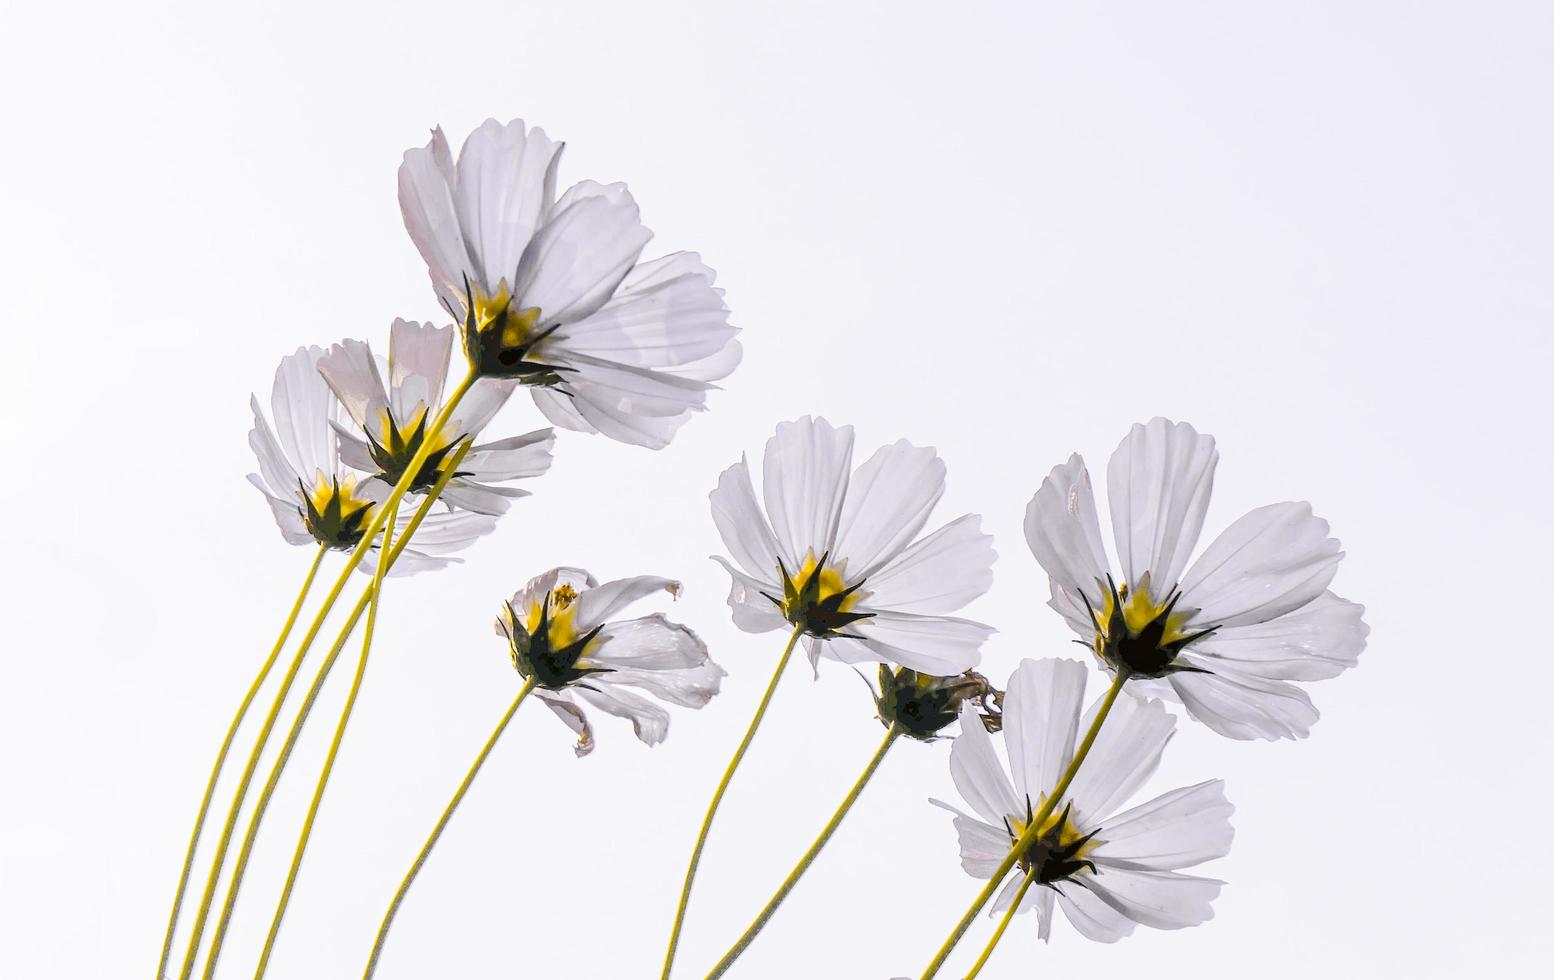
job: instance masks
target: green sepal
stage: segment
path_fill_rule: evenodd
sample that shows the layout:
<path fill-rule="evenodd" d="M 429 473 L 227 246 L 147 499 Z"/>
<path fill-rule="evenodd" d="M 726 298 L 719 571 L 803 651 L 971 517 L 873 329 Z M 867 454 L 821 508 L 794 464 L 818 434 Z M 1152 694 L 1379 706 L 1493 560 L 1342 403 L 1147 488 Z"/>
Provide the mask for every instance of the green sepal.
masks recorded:
<path fill-rule="evenodd" d="M 561 690 L 593 674 L 609 672 L 611 667 L 578 667 L 577 663 L 604 627 L 602 623 L 564 647 L 551 648 L 549 632 L 551 592 L 547 592 L 542 602 L 540 620 L 532 634 L 524 628 L 516 610 L 508 603 L 507 607 L 512 628 L 506 630 L 514 666 L 525 679 L 533 679 L 537 686 L 550 690 Z"/>

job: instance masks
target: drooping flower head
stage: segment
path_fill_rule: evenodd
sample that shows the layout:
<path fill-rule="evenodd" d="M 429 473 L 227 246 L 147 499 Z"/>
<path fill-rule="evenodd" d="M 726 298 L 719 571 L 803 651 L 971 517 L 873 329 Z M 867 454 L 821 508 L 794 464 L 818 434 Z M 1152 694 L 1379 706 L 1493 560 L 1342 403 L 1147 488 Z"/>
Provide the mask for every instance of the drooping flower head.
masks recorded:
<path fill-rule="evenodd" d="M 251 398 L 254 423 L 248 438 L 259 465 L 259 473 L 247 477 L 264 495 L 285 541 L 294 545 L 320 544 L 333 550 L 351 550 L 358 545 L 377 508 L 388 496 L 389 488 L 353 470 L 342 462 L 336 429 L 341 408 L 317 369 L 326 356 L 321 348 L 309 346 L 283 358 L 275 374 L 271 402 L 274 426 L 267 420 L 256 397 Z M 494 529 L 493 518 L 475 513 L 432 512 L 425 519 L 414 537 L 415 547 L 404 550 L 389 574 L 400 575 L 441 567 L 458 560 L 450 556 Z M 413 496 L 406 498 L 397 513 L 396 532 L 405 530 L 421 500 Z M 359 568 L 370 575 L 376 565 L 376 543 Z"/>
<path fill-rule="evenodd" d="M 398 319 L 391 326 L 388 361 L 382 367 L 366 342 L 345 339 L 319 360 L 319 370 L 355 423 L 354 431 L 338 426 L 341 458 L 349 465 L 372 475 L 391 488 L 400 480 L 420 448 L 442 407 L 454 329 Z M 548 428 L 472 447 L 440 497 L 449 505 L 482 514 L 504 514 L 511 500 L 529 494 L 509 483 L 542 475 L 550 466 L 555 431 Z M 448 424 L 434 438 L 434 446 L 409 487 L 412 492 L 422 492 L 434 484 L 458 441 L 475 438 L 498 412 L 517 384 L 513 380 L 484 378 L 476 381 Z"/>
<path fill-rule="evenodd" d="M 975 666 L 991 627 L 948 615 L 989 589 L 995 553 L 977 515 L 965 515 L 918 540 L 945 483 L 945 467 L 934 450 L 900 441 L 880 449 L 853 471 L 853 429 L 808 417 L 780 424 L 766 446 L 763 477 L 764 515 L 744 459 L 724 471 L 710 496 L 714 521 L 737 566 L 716 557 L 733 579 L 728 600 L 736 626 L 748 632 L 801 628 L 812 663 L 820 654 L 848 663 L 875 661 L 894 663 L 932 676 L 952 676 Z"/>
<path fill-rule="evenodd" d="M 495 628 L 506 639 L 516 670 L 536 685 L 534 693 L 578 736 L 575 751 L 580 756 L 593 751 L 593 733 L 579 701 L 631 721 L 638 739 L 651 746 L 665 739 L 670 721 L 668 712 L 637 692 L 645 692 L 663 701 L 692 708 L 702 708 L 719 691 L 725 671 L 711 660 L 704 642 L 691 630 L 656 613 L 632 619 L 611 620 L 630 604 L 661 591 L 677 597 L 681 583 L 665 578 L 641 576 L 599 584 L 586 570 L 560 566 L 533 579 L 503 606 Z"/>
<path fill-rule="evenodd" d="M 518 119 L 504 125 L 489 119 L 466 139 L 456 164 L 440 128 L 425 147 L 408 150 L 399 171 L 399 199 L 406 228 L 426 263 L 439 300 L 461 324 L 465 351 L 472 369 L 485 376 L 507 378 L 531 387 L 538 407 L 557 425 L 661 449 L 693 412 L 702 409 L 712 382 L 730 374 L 740 361 L 740 350 L 713 273 L 694 253 L 679 252 L 646 263 L 638 260 L 652 233 L 642 225 L 637 206 L 625 185 L 581 181 L 556 198 L 556 173 L 563 145 Z"/>
<path fill-rule="evenodd" d="M 903 667 L 891 667 L 883 662 L 878 669 L 879 692 L 875 697 L 877 716 L 886 727 L 894 725 L 904 734 L 921 741 L 936 741 L 950 724 L 963 720 L 962 709 L 968 706 L 974 709 L 973 716 L 989 731 L 1000 731 L 1003 692 L 998 691 L 981 674 L 970 670 L 958 675 L 947 677 L 930 675 Z"/>
<path fill-rule="evenodd" d="M 1362 607 L 1328 590 L 1343 552 L 1307 503 L 1277 503 L 1255 509 L 1230 525 L 1189 567 L 1188 561 L 1204 523 L 1218 457 L 1212 437 L 1197 433 L 1190 425 L 1158 419 L 1135 425 L 1110 459 L 1107 494 L 1121 573 L 1109 573 L 1089 474 L 1079 454 L 1052 470 L 1028 506 L 1024 530 L 1033 553 L 1051 579 L 1051 603 L 1109 670 L 1130 670 L 1129 691 L 1181 702 L 1189 714 L 1220 734 L 1239 739 L 1304 737 L 1319 715 L 1306 693 L 1292 682 L 1331 678 L 1356 663 L 1367 636 Z"/>
<path fill-rule="evenodd" d="M 1026 876 L 1035 876 L 1016 913 L 1037 910 L 1039 938 L 1048 940 L 1055 902 L 1082 936 L 1110 943 L 1130 934 L 1138 924 L 1160 929 L 1179 929 L 1208 921 L 1222 882 L 1179 872 L 1228 853 L 1233 834 L 1229 819 L 1233 810 L 1218 779 L 1175 790 L 1118 813 L 1154 772 L 1176 722 L 1159 700 L 1120 699 L 1113 707 L 1079 772 L 1017 861 L 1016 870 L 990 910 L 995 916 L 1007 911 Z M 975 878 L 989 878 L 1029 826 L 1072 759 L 1079 733 L 1088 730 L 1101 701 L 1081 714 L 1088 669 L 1077 660 L 1025 660 L 1011 677 L 1004 705 L 1003 736 L 1013 783 L 1000 763 L 992 740 L 969 707 L 949 759 L 953 781 L 975 816 L 938 801 L 932 802 L 954 813 L 963 869 Z"/>

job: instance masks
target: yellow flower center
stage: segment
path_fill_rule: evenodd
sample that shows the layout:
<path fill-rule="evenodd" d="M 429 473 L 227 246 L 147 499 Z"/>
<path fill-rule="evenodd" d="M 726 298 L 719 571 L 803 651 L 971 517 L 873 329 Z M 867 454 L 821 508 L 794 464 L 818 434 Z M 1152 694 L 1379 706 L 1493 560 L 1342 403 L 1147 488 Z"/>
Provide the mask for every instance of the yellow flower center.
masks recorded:
<path fill-rule="evenodd" d="M 1149 576 L 1147 572 L 1133 589 L 1125 582 L 1118 586 L 1117 595 L 1121 600 L 1122 617 L 1129 635 L 1136 635 L 1165 611 L 1167 601 L 1158 601 L 1151 594 Z M 1162 645 L 1177 641 L 1189 632 L 1183 628 L 1191 614 L 1174 612 L 1166 618 Z M 1104 649 L 1107 639 L 1105 628 L 1110 622 L 1116 606 L 1113 596 L 1108 592 L 1103 595 L 1103 607 L 1096 611 L 1097 618 L 1103 629 L 1097 635 L 1095 641 L 1097 651 Z"/>
<path fill-rule="evenodd" d="M 359 511 L 370 508 L 374 505 L 373 501 L 365 497 L 357 496 L 355 492 L 358 482 L 355 476 L 348 475 L 337 481 L 318 470 L 316 474 L 314 487 L 309 496 L 313 509 L 322 514 L 328 511 L 332 504 L 338 504 L 338 515 L 341 520 L 349 519 Z"/>
<path fill-rule="evenodd" d="M 818 594 L 815 598 L 816 603 L 822 602 L 833 596 L 846 591 L 848 587 L 844 580 L 840 567 L 833 563 L 820 568 L 817 580 Z M 789 586 L 795 591 L 799 591 L 804 583 L 815 573 L 818 562 L 812 549 L 807 553 L 805 563 L 795 572 L 789 576 Z M 855 592 L 839 602 L 838 611 L 847 612 L 857 605 L 860 597 L 860 592 Z M 795 612 L 784 607 L 785 614 Z"/>
<path fill-rule="evenodd" d="M 550 592 L 550 602 L 548 636 L 551 649 L 561 649 L 571 645 L 579 636 L 575 623 L 578 593 L 570 583 L 563 583 Z M 541 623 L 543 596 L 532 602 L 527 614 L 525 629 L 532 636 Z"/>
<path fill-rule="evenodd" d="M 488 296 L 479 290 L 474 293 L 474 318 L 478 332 L 484 333 L 499 329 L 498 343 L 505 348 L 515 348 L 524 343 L 532 333 L 541 315 L 541 310 L 537 307 L 522 309 L 517 308 L 505 278 L 499 285 L 495 296 Z"/>

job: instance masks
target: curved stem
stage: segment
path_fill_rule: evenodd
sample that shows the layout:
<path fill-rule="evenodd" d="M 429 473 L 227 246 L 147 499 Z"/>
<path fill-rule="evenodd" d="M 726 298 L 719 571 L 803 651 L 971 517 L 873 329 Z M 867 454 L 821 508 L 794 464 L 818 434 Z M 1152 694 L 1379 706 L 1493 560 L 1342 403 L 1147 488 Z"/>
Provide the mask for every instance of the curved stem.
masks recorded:
<path fill-rule="evenodd" d="M 217 784 L 232 744 L 249 708 L 271 671 L 293 628 L 328 548 L 320 545 L 307 572 L 295 601 L 268 656 L 248 689 L 228 727 L 211 770 L 197 814 L 184 859 L 156 972 L 156 980 L 163 980 L 169 963 L 173 942 L 195 855 Z"/>
<path fill-rule="evenodd" d="M 1035 879 L 1035 873 L 1028 873 L 1015 895 L 1012 903 L 1003 916 L 993 934 L 980 955 L 962 980 L 974 980 L 987 962 Z"/>
<path fill-rule="evenodd" d="M 317 612 L 290 663 L 251 751 L 229 809 L 206 882 L 180 971 L 180 980 L 187 980 L 192 974 L 215 892 L 240 812 L 261 756 L 307 652 L 353 573 L 382 529 L 389 509 L 397 505 L 430 455 L 434 441 L 476 379 L 472 370 L 455 389 L 431 426 L 412 460 L 384 503 L 376 511 Z M 410 539 L 409 528 L 399 544 Z M 428 504 L 436 493 L 427 493 Z M 451 465 L 444 475 L 453 473 Z"/>
<path fill-rule="evenodd" d="M 363 974 L 365 980 L 373 975 L 396 914 L 408 891 L 485 761 L 521 704 L 533 689 L 535 685 L 533 678 L 527 680 L 483 746 L 396 890 L 382 921 Z"/>
<path fill-rule="evenodd" d="M 689 900 L 691 890 L 702 852 L 714 817 L 732 777 L 748 748 L 768 708 L 778 683 L 802 633 L 802 628 L 795 628 L 789 639 L 754 715 L 744 736 L 718 783 L 700 828 L 691 856 L 679 899 L 660 980 L 669 980 Z"/>
<path fill-rule="evenodd" d="M 361 651 L 354 676 L 339 718 L 302 826 L 287 875 L 255 973 L 256 980 L 264 975 L 290 899 L 311 834 L 312 829 L 350 718 L 361 688 L 372 646 L 378 609 L 380 605 L 386 562 L 379 561 L 374 571 Z M 386 556 L 393 540 L 392 533 L 397 515 L 397 506 L 385 524 L 380 555 Z"/>
<path fill-rule="evenodd" d="M 1101 728 L 1130 674 L 1127 670 L 1118 670 L 1085 736 L 1076 750 L 1070 763 L 1054 789 L 1034 815 L 1020 836 L 961 919 L 950 936 L 940 948 L 919 980 L 928 980 L 935 976 L 977 915 L 994 893 L 1005 876 L 1038 833 L 1068 789 L 1093 745 Z"/>
<path fill-rule="evenodd" d="M 707 976 L 707 980 L 713 980 L 723 975 L 756 937 L 823 848 L 849 811 L 900 733 L 899 728 L 892 724 L 871 760 L 813 844 L 790 873 L 750 926 L 740 937 Z"/>

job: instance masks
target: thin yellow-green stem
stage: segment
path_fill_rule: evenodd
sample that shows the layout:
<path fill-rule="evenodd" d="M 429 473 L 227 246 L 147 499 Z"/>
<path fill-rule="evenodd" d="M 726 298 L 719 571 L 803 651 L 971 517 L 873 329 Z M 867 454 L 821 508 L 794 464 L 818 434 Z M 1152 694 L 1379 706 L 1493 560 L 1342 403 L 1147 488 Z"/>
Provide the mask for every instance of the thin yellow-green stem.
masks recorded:
<path fill-rule="evenodd" d="M 820 834 L 752 923 L 707 976 L 707 980 L 714 980 L 725 973 L 756 937 L 818 855 L 850 810 L 884 758 L 888 750 L 902 732 L 893 724 L 889 728 L 883 740 L 870 761 Z"/>
<path fill-rule="evenodd" d="M 1012 903 L 1004 914 L 990 939 L 979 956 L 962 980 L 974 980 L 987 962 L 1035 879 L 1036 875 L 1033 871 L 1026 875 L 1015 895 Z"/>
<path fill-rule="evenodd" d="M 180 971 L 180 980 L 190 980 L 215 892 L 241 809 L 262 754 L 305 656 L 350 578 L 381 531 L 389 509 L 397 505 L 429 457 L 436 439 L 459 403 L 475 381 L 476 376 L 472 370 L 454 390 L 431 426 L 410 463 L 382 506 L 377 509 L 317 612 L 288 666 L 248 758 L 229 808 L 206 881 Z M 409 539 L 408 530 L 401 543 Z"/>
<path fill-rule="evenodd" d="M 940 948 L 919 979 L 928 980 L 936 975 L 954 948 L 1010 870 L 1038 833 L 1068 789 L 1093 745 L 1113 705 L 1130 675 L 1126 670 L 1119 669 L 1090 727 L 1057 785 L 1040 807 L 959 922 L 950 936 Z"/>
<path fill-rule="evenodd" d="M 802 633 L 802 628 L 795 628 L 789 639 L 754 715 L 744 736 L 718 783 L 700 828 L 691 856 L 680 895 L 660 980 L 668 980 L 671 973 L 694 879 L 710 828 L 717 810 L 734 773 L 746 752 L 767 710 L 780 679 Z"/>
<path fill-rule="evenodd" d="M 293 856 L 254 975 L 257 980 L 265 974 L 300 868 L 318 812 L 364 678 L 374 637 L 376 620 L 381 598 L 386 562 L 379 561 L 374 571 L 371 598 L 367 611 L 361 650 L 356 669 L 347 697 L 343 706 L 297 841 Z M 397 514 L 392 514 L 384 526 L 380 556 L 386 557 L 392 544 L 392 533 Z"/>
<path fill-rule="evenodd" d="M 536 685 L 531 677 L 525 683 L 502 717 L 476 757 L 395 892 L 383 918 L 363 974 L 365 980 L 373 975 L 395 917 L 408 891 L 485 761 L 520 706 Z"/>
<path fill-rule="evenodd" d="M 301 704 L 256 802 L 234 865 L 202 976 L 207 980 L 213 976 L 230 920 L 234 911 L 242 881 L 264 816 L 308 716 L 332 668 L 363 612 L 376 594 L 374 584 L 369 584 L 360 597 L 320 666 Z M 467 452 L 470 441 L 465 440 L 443 470 L 437 482 L 427 493 L 416 513 L 390 552 L 378 554 L 379 568 L 391 567 L 433 506 Z M 384 507 L 398 506 L 392 501 Z"/>
<path fill-rule="evenodd" d="M 291 609 L 271 650 L 240 703 L 225 733 L 210 773 L 189 840 L 172 906 L 156 973 L 156 980 L 162 980 L 168 966 L 178 921 L 197 849 L 217 784 L 232 744 L 249 708 L 271 671 L 293 628 L 328 548 L 321 545 L 317 550 Z"/>

